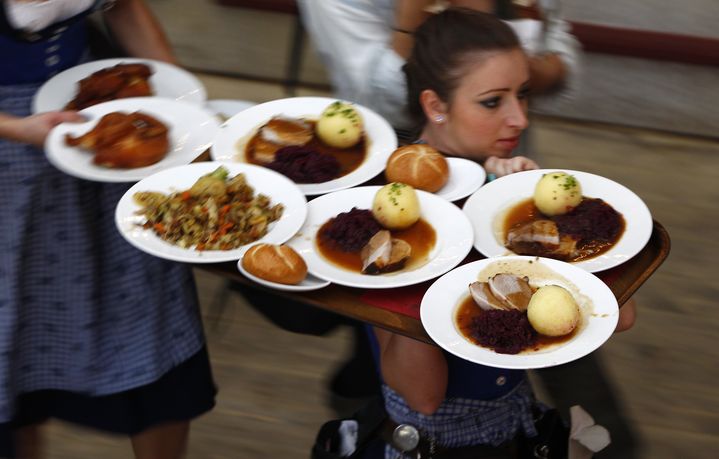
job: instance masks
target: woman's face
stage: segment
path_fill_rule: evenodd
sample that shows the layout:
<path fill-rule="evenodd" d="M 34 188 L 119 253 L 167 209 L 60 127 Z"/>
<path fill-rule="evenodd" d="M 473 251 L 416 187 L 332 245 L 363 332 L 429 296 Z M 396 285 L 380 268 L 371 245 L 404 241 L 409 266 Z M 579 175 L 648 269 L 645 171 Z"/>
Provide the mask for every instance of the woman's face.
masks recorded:
<path fill-rule="evenodd" d="M 499 51 L 485 56 L 477 63 L 467 63 L 464 74 L 446 106 L 445 125 L 441 130 L 446 137 L 444 142 L 449 149 L 448 153 L 475 159 L 483 159 L 489 156 L 508 157 L 517 146 L 521 132 L 528 126 L 527 115 L 527 102 L 529 73 L 526 55 L 519 49 L 508 51 Z"/>

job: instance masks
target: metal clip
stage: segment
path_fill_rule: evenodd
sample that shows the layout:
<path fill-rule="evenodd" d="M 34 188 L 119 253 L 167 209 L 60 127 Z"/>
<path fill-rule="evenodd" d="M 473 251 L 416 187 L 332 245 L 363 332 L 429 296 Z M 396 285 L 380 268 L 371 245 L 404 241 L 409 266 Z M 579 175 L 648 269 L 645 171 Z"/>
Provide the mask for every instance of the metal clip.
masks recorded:
<path fill-rule="evenodd" d="M 414 426 L 407 424 L 400 424 L 393 430 L 392 437 L 393 445 L 398 449 L 404 453 L 416 449 L 419 444 L 420 438 L 419 431 Z"/>

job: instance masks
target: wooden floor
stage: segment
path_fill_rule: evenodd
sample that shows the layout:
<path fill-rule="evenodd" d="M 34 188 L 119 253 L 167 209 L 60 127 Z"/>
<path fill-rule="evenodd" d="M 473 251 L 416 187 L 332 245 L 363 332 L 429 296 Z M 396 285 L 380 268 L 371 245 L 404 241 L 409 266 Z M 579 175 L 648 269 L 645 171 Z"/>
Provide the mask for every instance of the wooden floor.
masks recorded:
<path fill-rule="evenodd" d="M 544 167 L 583 170 L 608 177 L 628 186 L 645 200 L 654 215 L 669 230 L 673 245 L 669 259 L 638 293 L 639 317 L 634 329 L 616 336 L 590 357 L 572 365 L 532 375 L 541 394 L 562 406 L 579 402 L 613 431 L 614 446 L 597 458 L 714 458 L 719 447 L 719 345 L 716 338 L 719 327 L 719 288 L 717 264 L 719 257 L 719 143 L 652 132 L 547 119 L 534 120 L 532 133 Z M 198 270 L 197 275 L 213 368 L 220 391 L 216 409 L 193 424 L 189 457 L 201 459 L 240 458 L 305 458 L 319 425 L 337 413 L 330 402 L 326 382 L 351 345 L 349 331 L 341 329 L 325 337 L 310 337 L 289 333 L 272 326 L 233 293 L 223 300 L 224 285 L 219 279 Z M 128 441 L 53 422 L 49 430 L 50 459 L 98 458 L 111 459 L 132 457 Z M 283 96 L 280 88 L 204 77 L 211 97 L 262 100 Z M 345 404 L 339 412 L 352 408 Z"/>

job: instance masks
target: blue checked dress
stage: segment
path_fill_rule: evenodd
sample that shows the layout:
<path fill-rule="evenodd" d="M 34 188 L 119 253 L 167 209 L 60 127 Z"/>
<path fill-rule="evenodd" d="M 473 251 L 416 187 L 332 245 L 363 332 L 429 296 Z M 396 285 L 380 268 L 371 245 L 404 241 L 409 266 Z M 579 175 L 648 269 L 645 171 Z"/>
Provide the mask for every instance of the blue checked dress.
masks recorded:
<path fill-rule="evenodd" d="M 529 437 L 537 436 L 532 413 L 534 407 L 542 408 L 535 399 L 525 371 L 494 368 L 473 363 L 444 352 L 448 367 L 448 384 L 445 399 L 434 414 L 425 415 L 413 410 L 399 394 L 385 384 L 381 385 L 387 415 L 396 423 L 409 424 L 417 428 L 425 437 L 434 439 L 437 445 L 446 448 L 451 448 L 478 445 L 489 445 L 496 446 L 512 439 L 519 433 Z M 368 326 L 368 337 L 379 370 L 379 347 L 374 333 Z M 400 452 L 388 444 L 385 447 L 385 459 L 395 459 L 402 457 Z"/>
<path fill-rule="evenodd" d="M 41 150 L 0 139 L 0 354 L 0 423 L 12 419 L 14 401 L 18 394 L 47 389 L 58 389 L 93 396 L 114 394 L 151 383 L 202 349 L 204 340 L 193 277 L 188 266 L 162 260 L 142 253 L 123 240 L 114 225 L 114 208 L 130 184 L 104 184 L 76 179 L 61 173 L 48 163 Z M 80 21 L 57 30 L 48 39 L 29 44 L 11 39 L 0 27 L 0 111 L 19 116 L 29 115 L 31 99 L 43 81 L 31 81 L 38 75 L 48 76 L 78 63 L 83 53 L 84 29 Z M 54 59 L 30 59 L 47 52 L 54 52 Z"/>

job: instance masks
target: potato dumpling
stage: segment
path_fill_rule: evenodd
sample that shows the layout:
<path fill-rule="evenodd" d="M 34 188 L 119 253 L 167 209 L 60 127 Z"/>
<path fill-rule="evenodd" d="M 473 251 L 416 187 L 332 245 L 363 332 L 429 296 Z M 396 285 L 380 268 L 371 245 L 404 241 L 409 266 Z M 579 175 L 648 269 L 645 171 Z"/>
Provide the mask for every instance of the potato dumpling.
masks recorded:
<path fill-rule="evenodd" d="M 572 332 L 579 323 L 580 317 L 580 312 L 577 304 L 571 294 L 565 289 L 559 286 L 553 285 L 547 285 L 539 288 L 532 296 L 528 305 L 527 313 L 530 324 L 538 333 L 548 336 L 561 336 Z"/>
<path fill-rule="evenodd" d="M 545 173 L 535 187 L 534 198 L 534 203 L 541 213 L 547 216 L 552 216 L 565 214 L 571 211 L 581 203 L 582 199 L 582 192 L 581 185 L 575 177 L 564 172 L 558 172 Z"/>
<path fill-rule="evenodd" d="M 336 101 L 329 105 L 321 115 L 316 125 L 316 132 L 320 140 L 327 145 L 338 148 L 348 148 L 357 144 L 361 139 L 363 131 L 363 122 L 361 116 L 352 104 L 340 101 Z"/>
<path fill-rule="evenodd" d="M 406 184 L 397 182 L 393 182 L 381 188 L 375 195 L 372 208 L 372 212 L 374 216 L 381 225 L 388 229 L 404 229 L 409 227 L 415 223 L 420 217 L 420 207 L 417 194 L 414 188 Z"/>

